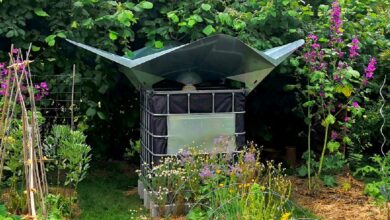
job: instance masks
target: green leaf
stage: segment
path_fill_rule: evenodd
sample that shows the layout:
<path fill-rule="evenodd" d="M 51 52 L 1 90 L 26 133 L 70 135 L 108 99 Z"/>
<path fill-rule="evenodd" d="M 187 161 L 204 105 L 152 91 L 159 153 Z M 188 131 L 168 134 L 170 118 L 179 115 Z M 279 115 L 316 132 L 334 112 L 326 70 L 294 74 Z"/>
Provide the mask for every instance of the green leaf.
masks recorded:
<path fill-rule="evenodd" d="M 48 14 L 41 8 L 35 8 L 34 11 L 35 14 L 42 17 L 47 17 L 50 15 Z"/>
<path fill-rule="evenodd" d="M 340 147 L 340 143 L 336 141 L 329 141 L 327 145 L 328 150 L 332 153 L 333 152 L 337 151 L 339 148 Z"/>
<path fill-rule="evenodd" d="M 282 3 L 285 7 L 286 6 L 290 3 L 290 0 L 283 0 Z"/>
<path fill-rule="evenodd" d="M 106 119 L 106 115 L 102 112 L 98 111 L 97 114 L 100 119 L 105 120 Z"/>
<path fill-rule="evenodd" d="M 66 35 L 62 32 L 60 32 L 55 35 L 61 38 L 66 38 Z"/>
<path fill-rule="evenodd" d="M 201 8 L 205 11 L 209 11 L 211 9 L 211 5 L 203 3 L 202 5 L 201 3 Z"/>
<path fill-rule="evenodd" d="M 289 29 L 289 33 L 296 33 L 297 31 L 297 29 Z"/>
<path fill-rule="evenodd" d="M 215 32 L 215 30 L 213 26 L 211 25 L 209 25 L 205 27 L 202 32 L 207 36 L 208 36 Z"/>
<path fill-rule="evenodd" d="M 218 18 L 222 24 L 232 25 L 230 24 L 232 24 L 232 20 L 229 14 L 227 13 L 219 13 L 218 16 Z"/>
<path fill-rule="evenodd" d="M 335 178 L 333 177 L 335 176 L 328 175 L 324 175 L 322 178 L 324 185 L 328 187 L 333 187 L 337 186 L 337 182 Z"/>
<path fill-rule="evenodd" d="M 158 49 L 160 49 L 164 47 L 164 45 L 162 41 L 155 41 L 154 43 L 154 47 Z"/>
<path fill-rule="evenodd" d="M 14 30 L 11 30 L 7 32 L 5 36 L 8 38 L 12 38 L 14 35 Z"/>
<path fill-rule="evenodd" d="M 308 175 L 308 170 L 306 166 L 304 165 L 300 166 L 298 169 L 297 167 L 297 172 L 300 177 L 304 177 Z"/>
<path fill-rule="evenodd" d="M 76 3 L 75 1 L 73 5 L 76 7 L 82 7 L 85 5 L 80 1 L 76 1 Z"/>
<path fill-rule="evenodd" d="M 175 12 L 169 12 L 168 11 L 167 16 L 171 21 L 175 23 L 179 22 L 179 18 L 176 14 Z"/>
<path fill-rule="evenodd" d="M 328 126 L 334 124 L 336 119 L 335 118 L 332 114 L 328 114 L 326 118 L 322 121 L 321 125 L 325 127 L 328 125 Z"/>
<path fill-rule="evenodd" d="M 355 77 L 353 78 L 358 78 L 360 77 L 360 73 L 359 72 L 355 70 L 350 67 L 349 66 L 345 72 L 345 75 L 348 76 Z"/>
<path fill-rule="evenodd" d="M 55 42 L 55 38 L 58 36 L 54 35 L 50 35 L 45 38 L 45 42 L 47 42 L 49 46 L 54 46 L 56 41 Z"/>
<path fill-rule="evenodd" d="M 88 108 L 87 112 L 86 110 L 86 115 L 91 117 L 95 115 L 96 113 L 96 109 L 94 108 L 90 108 L 92 107 Z"/>
<path fill-rule="evenodd" d="M 98 92 L 102 94 L 106 93 L 107 89 L 108 91 L 109 86 L 106 84 L 104 84 L 99 88 Z"/>
<path fill-rule="evenodd" d="M 308 76 L 310 76 L 310 82 L 322 81 L 325 77 L 325 73 L 320 71 L 315 71 L 315 72 Z"/>
<path fill-rule="evenodd" d="M 32 51 L 36 52 L 40 50 L 41 48 L 37 46 L 32 45 L 32 49 L 31 47 Z"/>
<path fill-rule="evenodd" d="M 118 33 L 114 31 L 111 31 L 110 29 L 109 34 L 109 38 L 114 41 L 118 38 Z"/>
<path fill-rule="evenodd" d="M 137 5 L 140 5 L 138 6 L 144 9 L 152 9 L 153 7 L 153 3 L 152 3 L 148 1 L 143 1 Z"/>
<path fill-rule="evenodd" d="M 352 146 L 353 143 L 351 139 L 347 136 L 346 135 L 343 139 L 343 143 L 348 144 L 346 145 Z"/>
<path fill-rule="evenodd" d="M 315 105 L 315 101 L 313 100 L 309 101 L 308 101 L 304 103 L 303 102 L 303 107 L 310 107 Z"/>

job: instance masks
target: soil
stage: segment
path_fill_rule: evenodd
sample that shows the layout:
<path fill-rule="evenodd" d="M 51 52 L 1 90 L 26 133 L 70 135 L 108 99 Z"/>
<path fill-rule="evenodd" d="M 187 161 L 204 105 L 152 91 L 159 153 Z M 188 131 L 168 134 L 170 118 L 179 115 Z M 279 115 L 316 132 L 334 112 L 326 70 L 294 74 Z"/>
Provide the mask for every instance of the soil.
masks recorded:
<path fill-rule="evenodd" d="M 355 179 L 347 173 L 344 173 L 337 176 L 339 186 L 332 188 L 326 187 L 316 183 L 317 186 L 313 193 L 309 193 L 308 188 L 307 179 L 303 179 L 296 177 L 291 177 L 292 187 L 292 199 L 300 206 L 308 210 L 320 218 L 328 220 L 390 220 L 385 205 L 375 205 L 373 199 L 363 194 L 364 183 Z"/>

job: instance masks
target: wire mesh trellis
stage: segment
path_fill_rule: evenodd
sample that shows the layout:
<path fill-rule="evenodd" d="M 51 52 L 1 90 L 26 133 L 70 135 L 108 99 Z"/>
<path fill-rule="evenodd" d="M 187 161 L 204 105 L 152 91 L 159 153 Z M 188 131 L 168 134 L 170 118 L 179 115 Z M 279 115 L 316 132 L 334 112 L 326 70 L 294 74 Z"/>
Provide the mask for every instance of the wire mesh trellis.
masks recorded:
<path fill-rule="evenodd" d="M 52 125 L 57 124 L 65 124 L 69 125 L 73 127 L 74 120 L 82 116 L 80 113 L 80 106 L 82 103 L 82 89 L 81 84 L 83 80 L 87 80 L 90 78 L 83 78 L 81 74 L 77 72 L 75 66 L 73 68 L 73 72 L 62 74 L 44 75 L 34 74 L 33 78 L 35 82 L 47 82 L 49 89 L 49 94 L 41 99 L 39 102 L 39 108 L 42 115 L 45 119 L 45 125 L 42 132 L 46 132 L 50 130 Z"/>

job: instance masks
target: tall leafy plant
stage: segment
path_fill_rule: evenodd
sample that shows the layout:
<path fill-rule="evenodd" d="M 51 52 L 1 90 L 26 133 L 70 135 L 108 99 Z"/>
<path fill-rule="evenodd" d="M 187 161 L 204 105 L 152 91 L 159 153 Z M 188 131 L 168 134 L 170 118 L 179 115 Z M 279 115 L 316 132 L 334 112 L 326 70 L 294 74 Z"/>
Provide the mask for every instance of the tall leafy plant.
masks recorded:
<path fill-rule="evenodd" d="M 371 57 L 367 66 L 363 67 L 360 65 L 361 61 L 359 54 L 360 46 L 359 38 L 355 35 L 351 40 L 345 39 L 344 32 L 342 28 L 343 23 L 341 9 L 338 1 L 334 1 L 329 12 L 329 29 L 322 30 L 308 35 L 301 59 L 304 63 L 304 67 L 298 70 L 298 76 L 301 82 L 305 83 L 302 94 L 306 100 L 302 106 L 308 109 L 308 116 L 305 120 L 309 127 L 308 144 L 310 148 L 310 135 L 313 125 L 316 130 L 323 132 L 323 138 L 316 177 L 320 178 L 322 173 L 325 156 L 327 152 L 330 154 L 338 154 L 345 151 L 346 146 L 352 144 L 350 131 L 356 119 L 362 117 L 364 110 L 364 103 L 369 90 L 367 86 L 369 81 L 373 79 L 377 63 L 376 58 Z M 311 153 L 309 153 L 309 163 Z M 310 163 L 307 168 L 310 169 Z"/>

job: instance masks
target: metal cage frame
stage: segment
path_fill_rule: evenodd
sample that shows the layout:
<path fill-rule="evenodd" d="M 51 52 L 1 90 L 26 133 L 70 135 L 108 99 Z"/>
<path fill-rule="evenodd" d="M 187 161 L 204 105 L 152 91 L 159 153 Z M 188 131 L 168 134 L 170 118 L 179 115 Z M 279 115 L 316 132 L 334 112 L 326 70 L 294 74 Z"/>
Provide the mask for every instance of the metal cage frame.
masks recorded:
<path fill-rule="evenodd" d="M 166 135 L 158 135 L 153 133 L 151 129 L 150 124 L 151 117 L 167 117 L 170 115 L 187 115 L 191 114 L 198 115 L 207 115 L 217 113 L 215 110 L 215 94 L 232 94 L 231 103 L 232 106 L 231 111 L 227 111 L 223 113 L 246 114 L 245 110 L 243 111 L 236 111 L 235 106 L 235 94 L 240 93 L 246 95 L 246 89 L 223 89 L 211 90 L 169 91 L 147 90 L 145 89 L 140 91 L 140 138 L 141 150 L 140 155 L 141 169 L 141 173 L 145 176 L 146 171 L 152 168 L 154 163 L 153 163 L 156 159 L 160 159 L 171 156 L 176 156 L 176 154 L 167 154 L 155 153 L 153 139 L 156 138 L 163 138 L 168 139 L 169 135 L 168 130 Z M 191 113 L 191 98 L 190 100 L 192 94 L 212 94 L 212 112 L 208 113 Z M 169 108 L 170 104 L 170 99 L 168 98 L 172 95 L 180 95 L 187 94 L 187 112 L 183 113 L 172 113 Z M 159 113 L 155 113 L 150 110 L 149 102 L 147 101 L 154 95 L 160 95 L 166 96 L 167 113 L 163 114 Z M 234 134 L 236 137 L 241 135 L 245 136 L 246 132 L 244 131 L 242 132 L 235 132 Z M 238 148 L 236 151 L 230 152 L 224 152 L 229 153 L 237 152 Z"/>

